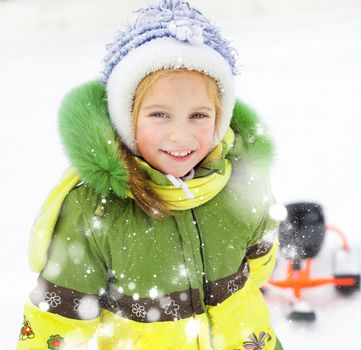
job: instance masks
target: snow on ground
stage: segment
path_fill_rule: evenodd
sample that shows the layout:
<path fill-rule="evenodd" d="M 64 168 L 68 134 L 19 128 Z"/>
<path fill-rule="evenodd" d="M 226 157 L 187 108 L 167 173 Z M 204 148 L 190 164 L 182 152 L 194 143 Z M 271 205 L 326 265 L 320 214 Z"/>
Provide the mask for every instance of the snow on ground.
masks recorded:
<path fill-rule="evenodd" d="M 359 212 L 361 166 L 360 161 L 361 108 L 359 83 L 361 79 L 361 7 L 343 8 L 337 10 L 295 14 L 291 16 L 277 15 L 245 17 L 237 23 L 222 23 L 225 36 L 231 39 L 239 51 L 243 74 L 236 80 L 238 96 L 249 104 L 263 117 L 275 142 L 277 155 L 272 176 L 275 195 L 281 204 L 301 200 L 318 201 L 324 206 L 327 222 L 340 227 L 346 232 L 352 245 L 361 246 Z M 27 268 L 26 251 L 30 227 L 43 200 L 49 190 L 58 180 L 67 163 L 58 137 L 56 115 L 63 94 L 77 84 L 98 77 L 101 67 L 99 63 L 104 54 L 104 44 L 110 40 L 113 34 L 108 28 L 101 30 L 94 28 L 85 30 L 70 28 L 70 30 L 34 31 L 0 31 L 1 148 L 2 171 L 1 192 L 5 195 L 2 203 L 3 243 L 0 247 L 1 288 L 0 349 L 11 349 L 15 347 L 22 316 L 23 302 L 37 279 Z M 316 309 L 318 319 L 313 325 L 301 325 L 287 322 L 286 317 L 290 293 L 269 288 L 267 297 L 272 313 L 273 324 L 286 350 L 355 348 L 361 319 L 361 301 L 359 295 L 341 299 L 330 286 L 304 292 L 305 299 Z M 316 260 L 318 266 L 315 273 L 326 277 L 331 271 L 331 254 L 337 244 L 336 238 L 327 237 L 324 251 Z"/>

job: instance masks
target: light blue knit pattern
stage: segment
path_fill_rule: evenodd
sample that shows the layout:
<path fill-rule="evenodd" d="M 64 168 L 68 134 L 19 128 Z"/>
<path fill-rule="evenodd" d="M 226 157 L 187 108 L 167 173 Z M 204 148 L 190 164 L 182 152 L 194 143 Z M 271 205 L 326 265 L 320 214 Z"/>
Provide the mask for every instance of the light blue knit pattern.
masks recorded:
<path fill-rule="evenodd" d="M 181 0 L 163 0 L 146 8 L 145 7 L 133 12 L 139 13 L 138 17 L 133 25 L 129 24 L 124 25 L 117 33 L 113 42 L 106 46 L 108 53 L 103 61 L 104 65 L 103 72 L 103 84 L 106 85 L 110 75 L 116 65 L 133 49 L 141 45 L 154 39 L 165 37 L 171 37 L 181 41 L 189 43 L 196 46 L 204 44 L 212 48 L 221 54 L 229 64 L 232 72 L 235 76 L 239 74 L 239 69 L 236 65 L 236 58 L 238 55 L 236 49 L 230 46 L 230 42 L 221 37 L 220 30 L 196 9 L 191 7 L 188 2 Z"/>

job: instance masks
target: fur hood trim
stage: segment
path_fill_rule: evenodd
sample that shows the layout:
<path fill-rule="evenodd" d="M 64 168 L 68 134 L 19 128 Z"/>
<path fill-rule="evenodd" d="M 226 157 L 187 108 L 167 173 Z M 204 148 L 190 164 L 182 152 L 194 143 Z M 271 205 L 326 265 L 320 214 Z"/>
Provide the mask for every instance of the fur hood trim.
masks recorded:
<path fill-rule="evenodd" d="M 81 85 L 70 91 L 62 101 L 59 113 L 59 130 L 64 149 L 70 161 L 71 166 L 75 168 L 83 182 L 94 188 L 97 192 L 106 196 L 110 191 L 123 198 L 127 196 L 128 188 L 128 172 L 124 156 L 120 151 L 120 140 L 109 118 L 106 90 L 99 79 Z M 271 140 L 267 137 L 256 113 L 241 101 L 236 99 L 231 122 L 231 126 L 238 140 L 237 149 L 233 149 L 233 161 L 240 162 L 244 161 L 254 166 L 265 168 L 270 166 L 273 156 L 273 148 Z"/>

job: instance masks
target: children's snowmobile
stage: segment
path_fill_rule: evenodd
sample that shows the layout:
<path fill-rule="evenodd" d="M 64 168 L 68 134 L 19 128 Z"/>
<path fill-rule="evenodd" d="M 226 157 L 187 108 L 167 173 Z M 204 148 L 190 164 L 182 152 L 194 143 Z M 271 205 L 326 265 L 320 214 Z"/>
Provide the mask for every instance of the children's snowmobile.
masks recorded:
<path fill-rule="evenodd" d="M 320 204 L 309 202 L 301 202 L 286 205 L 287 213 L 287 218 L 281 222 L 279 229 L 280 252 L 280 256 L 286 259 L 286 277 L 282 280 L 278 280 L 272 279 L 267 282 L 273 286 L 283 288 L 290 288 L 293 290 L 294 300 L 292 310 L 288 316 L 290 320 L 295 320 L 315 321 L 316 315 L 310 305 L 301 298 L 301 293 L 302 289 L 316 287 L 328 284 L 333 284 L 339 293 L 347 295 L 360 291 L 360 267 L 357 258 L 357 254 L 351 249 L 345 236 L 338 228 L 326 225 L 323 210 Z M 324 241 L 325 233 L 334 232 L 340 237 L 342 245 L 335 253 L 333 264 L 333 276 L 321 278 L 311 278 L 311 271 L 313 258 L 317 256 L 321 249 Z"/>

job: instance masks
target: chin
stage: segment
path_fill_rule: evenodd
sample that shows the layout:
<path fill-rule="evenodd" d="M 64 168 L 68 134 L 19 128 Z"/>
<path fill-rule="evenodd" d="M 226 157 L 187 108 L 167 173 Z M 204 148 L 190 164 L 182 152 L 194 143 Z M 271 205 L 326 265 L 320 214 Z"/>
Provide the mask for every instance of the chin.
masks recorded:
<path fill-rule="evenodd" d="M 181 173 L 175 172 L 171 172 L 166 174 L 173 175 L 175 177 L 179 178 L 187 174 L 187 172 L 183 173 L 183 172 Z"/>
<path fill-rule="evenodd" d="M 184 171 L 178 170 L 178 171 L 176 170 L 170 171 L 167 173 L 166 174 L 172 175 L 179 178 L 180 177 L 181 177 L 187 174 L 190 170 L 191 169 Z"/>

